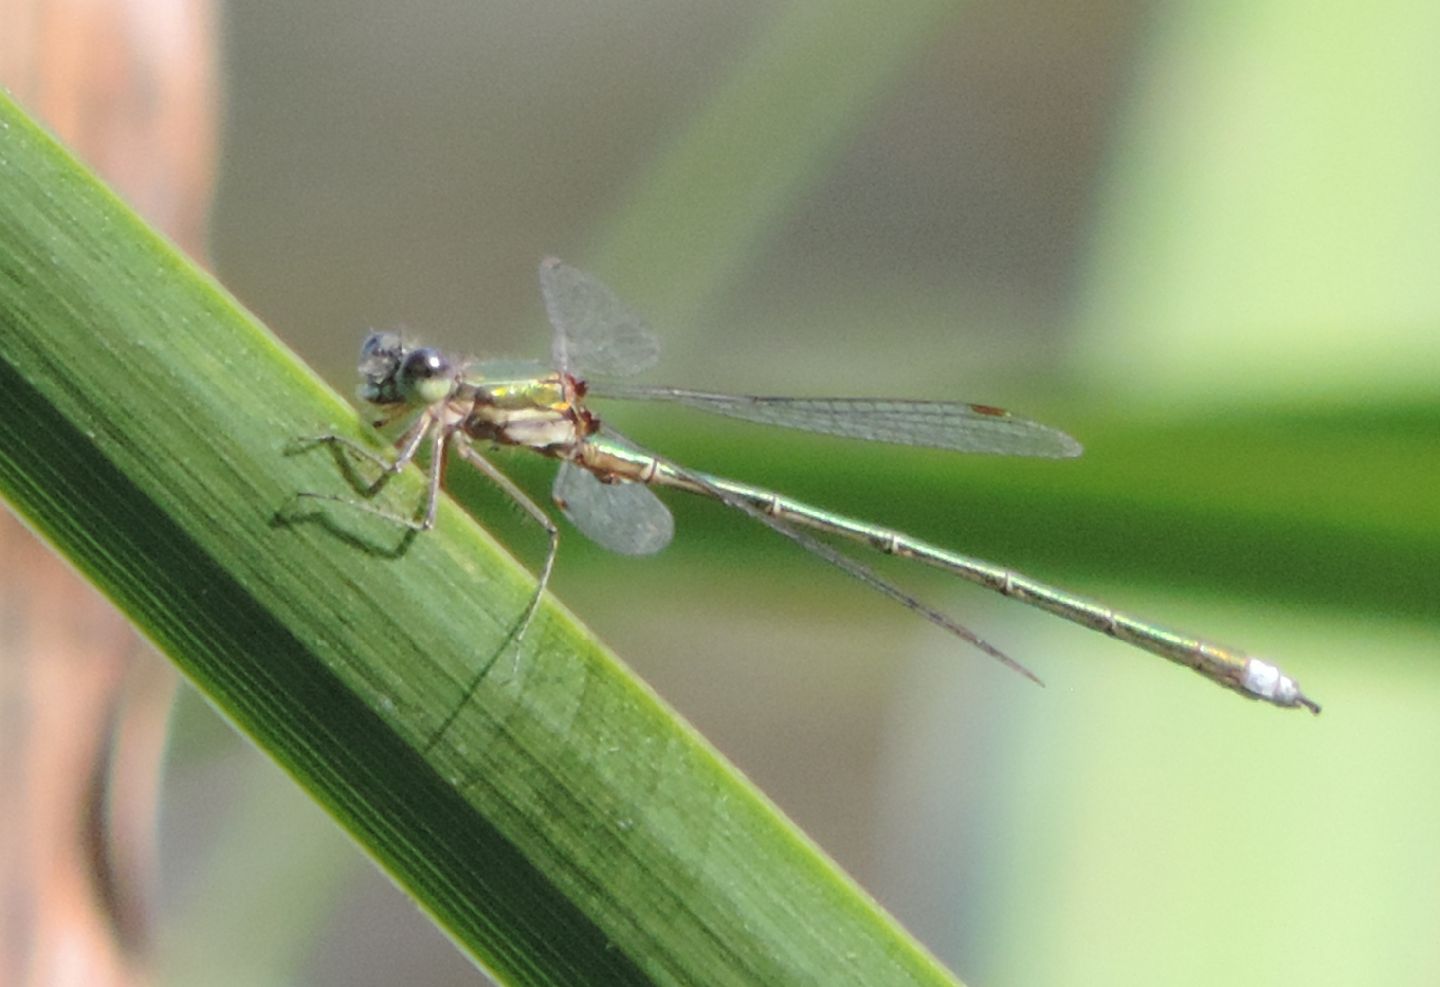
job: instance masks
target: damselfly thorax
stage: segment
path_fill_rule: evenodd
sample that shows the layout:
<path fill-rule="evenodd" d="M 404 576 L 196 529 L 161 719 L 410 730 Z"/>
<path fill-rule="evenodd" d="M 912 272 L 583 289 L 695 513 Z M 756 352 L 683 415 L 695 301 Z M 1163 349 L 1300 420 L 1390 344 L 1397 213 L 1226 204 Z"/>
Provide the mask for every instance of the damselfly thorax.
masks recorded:
<path fill-rule="evenodd" d="M 555 372 L 539 379 L 522 380 L 469 379 L 458 388 L 456 398 L 450 403 L 460 411 L 459 427 L 471 439 L 507 446 L 521 446 L 558 459 L 573 460 L 579 459 L 586 439 L 600 429 L 599 420 L 582 404 L 587 388 L 584 381 L 569 373 Z"/>

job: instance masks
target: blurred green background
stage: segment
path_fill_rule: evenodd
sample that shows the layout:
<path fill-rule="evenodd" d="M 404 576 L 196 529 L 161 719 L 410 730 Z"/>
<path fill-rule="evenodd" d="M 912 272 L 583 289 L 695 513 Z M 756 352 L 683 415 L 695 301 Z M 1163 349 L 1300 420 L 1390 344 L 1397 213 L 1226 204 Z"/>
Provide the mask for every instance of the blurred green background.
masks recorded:
<path fill-rule="evenodd" d="M 612 414 L 628 433 L 690 465 L 761 483 L 988 558 L 1136 613 L 1274 657 L 1326 708 L 1319 719 L 1250 704 L 1143 653 L 929 572 L 876 564 L 1038 671 L 1042 691 L 721 507 L 676 501 L 677 542 L 656 559 L 611 558 L 567 529 L 554 590 L 969 984 L 1432 984 L 1440 980 L 1440 704 L 1440 195 L 1440 6 L 1394 0 L 1334 14 L 1288 0 L 1238 5 L 1024 3 L 554 4 L 354 2 L 230 6 L 226 12 L 227 118 L 213 248 L 221 279 L 345 392 L 364 331 L 393 325 L 476 356 L 544 356 L 548 341 L 534 268 L 550 252 L 595 272 L 650 318 L 666 346 L 661 382 L 719 390 L 947 398 L 1000 404 L 1070 431 L 1088 446 L 1077 463 L 987 461 L 797 436 L 648 407 Z M 168 979 L 175 983 L 476 983 L 480 976 L 276 773 L 190 699 L 180 718 L 167 821 Z M 523 558 L 538 561 L 542 543 L 499 498 L 456 475 L 454 485 Z M 549 467 L 507 458 L 505 468 L 543 494 Z"/>

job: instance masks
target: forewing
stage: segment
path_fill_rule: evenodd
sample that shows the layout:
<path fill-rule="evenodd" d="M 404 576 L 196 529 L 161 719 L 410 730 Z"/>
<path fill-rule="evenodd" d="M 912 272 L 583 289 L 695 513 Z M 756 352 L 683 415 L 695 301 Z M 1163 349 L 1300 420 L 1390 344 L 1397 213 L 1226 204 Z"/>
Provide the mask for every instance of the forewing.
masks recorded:
<path fill-rule="evenodd" d="M 580 375 L 627 376 L 652 368 L 659 358 L 659 343 L 642 318 L 595 278 L 554 258 L 547 258 L 540 265 L 540 282 L 547 313 L 554 330 L 552 357 L 555 369 Z"/>
<path fill-rule="evenodd" d="M 719 415 L 790 428 L 857 439 L 973 453 L 1058 458 L 1080 455 L 1082 446 L 1066 433 L 989 406 L 951 402 L 850 398 L 794 398 L 715 394 L 671 388 L 628 386 L 595 389 L 596 396 L 671 401 Z"/>

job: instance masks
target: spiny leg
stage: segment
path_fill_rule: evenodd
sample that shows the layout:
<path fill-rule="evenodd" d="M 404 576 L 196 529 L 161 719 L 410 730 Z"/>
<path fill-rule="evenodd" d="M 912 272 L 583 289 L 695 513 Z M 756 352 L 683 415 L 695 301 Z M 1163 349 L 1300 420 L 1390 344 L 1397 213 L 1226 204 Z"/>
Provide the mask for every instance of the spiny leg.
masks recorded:
<path fill-rule="evenodd" d="M 500 648 L 482 666 L 467 685 L 464 695 L 434 733 L 427 745 L 427 751 L 433 748 L 443 737 L 506 648 L 515 646 L 517 664 L 519 646 L 536 614 L 551 575 L 558 550 L 559 528 L 549 516 L 512 480 L 477 452 L 466 441 L 456 441 L 455 446 L 459 454 L 483 473 L 546 531 L 548 542 L 547 551 L 533 590 L 519 621 Z"/>
<path fill-rule="evenodd" d="M 433 529 L 436 514 L 439 484 L 446 446 L 449 440 L 447 430 L 427 411 L 400 437 L 394 459 L 382 456 L 348 438 L 332 433 L 315 436 L 311 441 L 339 447 L 379 467 L 382 472 L 361 492 L 362 500 L 302 490 L 297 497 L 332 501 L 375 515 L 418 532 Z M 412 462 L 425 438 L 433 432 L 432 459 L 427 487 L 427 500 L 424 518 L 420 521 L 389 511 L 365 502 L 378 494 L 390 480 Z"/>
<path fill-rule="evenodd" d="M 438 502 L 443 479 L 446 451 L 455 433 L 451 426 L 441 423 L 435 427 L 431 462 L 429 468 L 427 491 L 427 505 L 424 517 L 418 530 L 427 531 L 434 527 L 438 508 Z"/>

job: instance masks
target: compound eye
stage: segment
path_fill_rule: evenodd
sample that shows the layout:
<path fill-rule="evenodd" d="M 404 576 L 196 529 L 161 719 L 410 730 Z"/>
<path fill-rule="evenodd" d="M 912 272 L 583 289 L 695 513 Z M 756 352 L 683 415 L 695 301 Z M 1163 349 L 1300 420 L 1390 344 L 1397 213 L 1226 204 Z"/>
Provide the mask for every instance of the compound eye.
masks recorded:
<path fill-rule="evenodd" d="M 394 357 L 403 349 L 398 334 L 391 332 L 372 332 L 367 336 L 362 345 L 360 356 L 361 362 L 379 357 Z"/>
<path fill-rule="evenodd" d="M 402 370 L 403 375 L 410 380 L 423 381 L 446 375 L 448 371 L 448 365 L 442 353 L 437 349 L 425 347 L 413 351 L 405 358 Z"/>
<path fill-rule="evenodd" d="M 456 383 L 451 365 L 442 352 L 434 348 L 424 347 L 412 351 L 405 355 L 399 374 L 398 389 L 407 403 L 428 405 L 450 398 Z"/>

